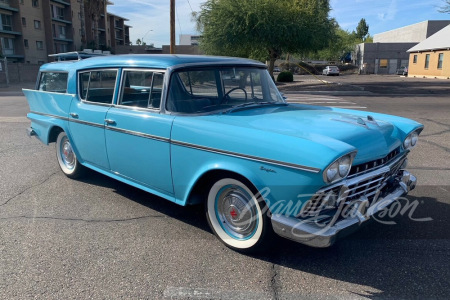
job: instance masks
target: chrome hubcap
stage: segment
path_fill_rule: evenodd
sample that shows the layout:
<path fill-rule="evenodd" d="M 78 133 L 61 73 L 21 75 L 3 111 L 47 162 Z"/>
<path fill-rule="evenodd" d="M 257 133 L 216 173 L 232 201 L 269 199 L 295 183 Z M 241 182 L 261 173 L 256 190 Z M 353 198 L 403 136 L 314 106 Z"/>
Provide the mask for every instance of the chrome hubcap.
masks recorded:
<path fill-rule="evenodd" d="M 251 196 L 245 191 L 238 186 L 226 186 L 219 193 L 216 199 L 217 216 L 222 227 L 229 235 L 235 238 L 242 239 L 250 238 L 254 233 L 256 229 L 258 221 L 257 215 L 257 211 L 254 205 L 252 205 Z"/>
<path fill-rule="evenodd" d="M 76 159 L 76 158 L 70 143 L 68 139 L 66 138 L 65 138 L 61 145 L 61 157 L 64 164 L 68 169 L 72 169 L 75 167 Z"/>

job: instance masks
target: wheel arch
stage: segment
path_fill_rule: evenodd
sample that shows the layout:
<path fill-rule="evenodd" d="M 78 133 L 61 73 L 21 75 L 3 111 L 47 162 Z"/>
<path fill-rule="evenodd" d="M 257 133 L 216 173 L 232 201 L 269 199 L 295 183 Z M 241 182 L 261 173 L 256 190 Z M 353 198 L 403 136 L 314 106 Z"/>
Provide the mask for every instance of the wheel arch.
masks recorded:
<path fill-rule="evenodd" d="M 47 144 L 51 143 L 55 143 L 60 132 L 64 131 L 65 130 L 61 127 L 57 125 L 55 125 L 50 128 L 47 140 Z M 67 132 L 66 133 L 67 135 Z"/>
<path fill-rule="evenodd" d="M 250 174 L 243 175 L 238 172 L 223 168 L 217 169 L 211 169 L 207 170 L 197 177 L 189 192 L 186 200 L 186 204 L 189 205 L 202 204 L 206 199 L 206 195 L 209 191 L 209 187 L 215 182 L 220 179 L 230 177 L 239 180 L 248 186 L 249 189 L 256 193 L 258 190 L 256 186 L 256 183 L 249 179 L 249 177 L 251 178 Z M 253 180 L 258 180 L 253 177 Z"/>

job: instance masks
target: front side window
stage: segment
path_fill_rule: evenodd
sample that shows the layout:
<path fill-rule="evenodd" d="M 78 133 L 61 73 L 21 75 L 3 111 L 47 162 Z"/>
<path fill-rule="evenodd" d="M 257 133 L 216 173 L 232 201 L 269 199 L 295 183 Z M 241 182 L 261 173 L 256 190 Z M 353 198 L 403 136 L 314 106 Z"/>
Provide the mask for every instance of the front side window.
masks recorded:
<path fill-rule="evenodd" d="M 116 83 L 117 74 L 117 70 L 98 70 L 85 72 L 79 74 L 79 90 L 81 99 L 87 101 L 97 103 L 107 104 L 111 104 L 113 100 Z"/>
<path fill-rule="evenodd" d="M 218 68 L 188 69 L 175 72 L 171 78 L 166 109 L 171 112 L 184 113 L 205 113 L 231 109 L 251 105 L 279 104 L 284 102 L 267 70 L 261 68 L 241 67 L 222 67 Z"/>
<path fill-rule="evenodd" d="M 145 70 L 125 70 L 123 73 L 122 86 L 119 104 L 125 106 L 145 108 L 152 108 L 156 109 L 160 107 L 162 87 L 164 74 Z"/>
<path fill-rule="evenodd" d="M 39 83 L 39 90 L 42 91 L 61 93 L 66 93 L 67 89 L 67 85 L 68 75 L 67 73 L 57 72 L 42 72 L 41 75 Z"/>
<path fill-rule="evenodd" d="M 413 63 L 416 64 L 417 62 L 417 55 L 414 55 L 413 58 Z"/>

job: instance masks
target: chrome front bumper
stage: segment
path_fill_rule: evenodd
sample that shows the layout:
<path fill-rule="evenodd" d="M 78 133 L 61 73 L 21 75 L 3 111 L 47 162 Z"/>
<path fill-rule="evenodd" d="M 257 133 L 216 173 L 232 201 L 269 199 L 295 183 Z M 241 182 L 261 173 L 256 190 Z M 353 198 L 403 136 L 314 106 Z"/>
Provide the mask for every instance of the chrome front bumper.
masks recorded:
<path fill-rule="evenodd" d="M 356 231 L 362 224 L 371 219 L 371 216 L 375 214 L 394 203 L 399 198 L 415 188 L 417 180 L 413 175 L 406 171 L 401 171 L 403 172 L 401 180 L 398 184 L 397 188 L 382 198 L 381 197 L 369 207 L 367 207 L 367 201 L 361 200 L 354 203 L 354 213 L 351 217 L 342 219 L 328 225 L 322 224 L 318 224 L 311 220 L 289 217 L 282 215 L 272 215 L 271 220 L 274 231 L 279 235 L 283 237 L 309 246 L 322 248 L 332 246 L 335 241 Z"/>

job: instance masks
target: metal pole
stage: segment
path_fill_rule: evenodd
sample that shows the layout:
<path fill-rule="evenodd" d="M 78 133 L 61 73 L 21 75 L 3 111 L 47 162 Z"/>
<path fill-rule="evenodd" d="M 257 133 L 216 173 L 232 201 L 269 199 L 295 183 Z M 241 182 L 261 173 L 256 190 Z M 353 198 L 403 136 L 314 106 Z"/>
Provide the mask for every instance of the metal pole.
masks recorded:
<path fill-rule="evenodd" d="M 175 0 L 170 0 L 170 54 L 175 54 Z"/>

